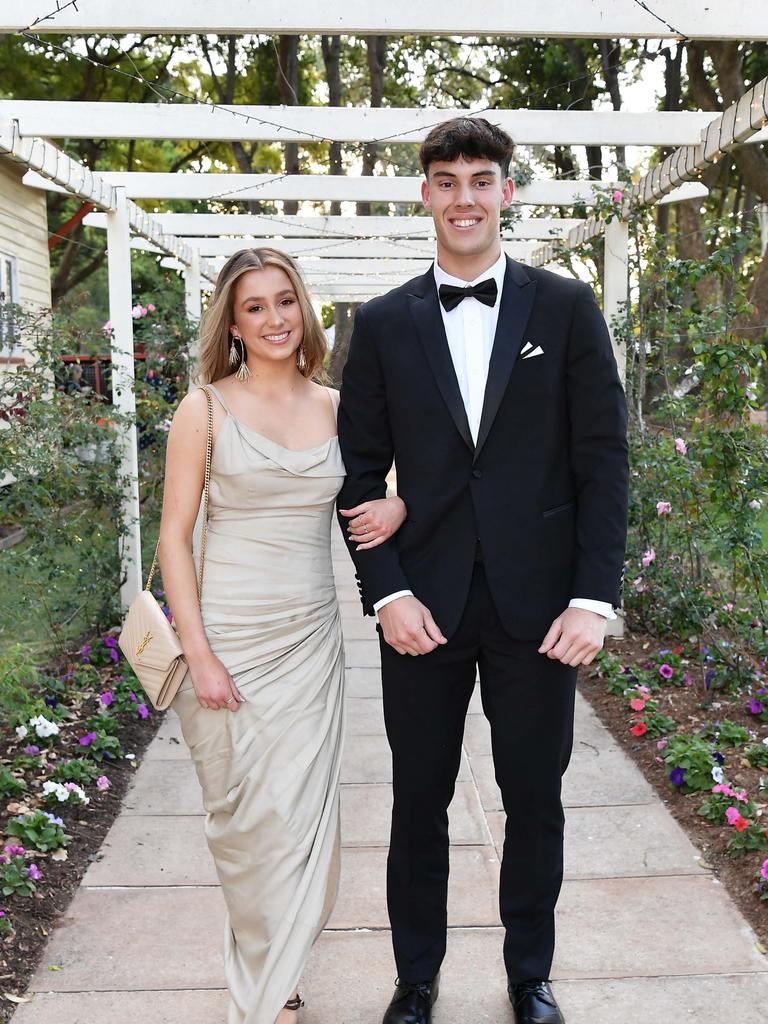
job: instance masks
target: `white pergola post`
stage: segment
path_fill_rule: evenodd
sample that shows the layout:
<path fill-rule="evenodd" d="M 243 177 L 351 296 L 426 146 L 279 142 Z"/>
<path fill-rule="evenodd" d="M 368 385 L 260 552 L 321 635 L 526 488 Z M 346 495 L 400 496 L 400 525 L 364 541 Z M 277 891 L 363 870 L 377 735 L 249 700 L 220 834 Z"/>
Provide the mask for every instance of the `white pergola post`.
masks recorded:
<path fill-rule="evenodd" d="M 198 324 L 202 314 L 202 288 L 199 250 L 192 248 L 190 262 L 183 270 L 185 286 L 185 307 L 187 319 L 194 324 Z M 199 354 L 199 340 L 196 330 L 189 348 L 189 362 L 188 366 L 190 390 L 193 386 L 192 377 Z"/>
<path fill-rule="evenodd" d="M 116 187 L 114 191 L 116 199 L 115 208 L 107 212 L 109 308 L 113 331 L 111 355 L 112 367 L 112 390 L 114 407 L 124 418 L 127 424 L 120 432 L 121 459 L 120 472 L 123 484 L 122 515 L 125 533 L 120 542 L 121 585 L 121 602 L 124 612 L 142 588 L 136 413 L 131 273 L 131 249 L 130 228 L 125 188 Z"/>
<path fill-rule="evenodd" d="M 622 382 L 626 378 L 626 345 L 617 340 L 614 324 L 614 317 L 627 316 L 629 293 L 628 237 L 628 223 L 616 217 L 605 227 L 604 246 L 603 310 L 609 328 L 614 352 Z M 618 637 L 624 636 L 624 622 L 623 613 L 619 612 L 616 619 L 609 621 L 607 627 L 607 635 Z"/>
<path fill-rule="evenodd" d="M 189 320 L 196 322 L 200 320 L 202 311 L 201 300 L 201 279 L 199 251 L 193 248 L 189 266 L 184 269 L 185 293 L 185 304 L 186 314 Z"/>
<path fill-rule="evenodd" d="M 610 330 L 614 353 L 622 380 L 626 378 L 626 346 L 617 339 L 614 327 L 614 317 L 626 316 L 629 302 L 628 228 L 627 222 L 616 217 L 605 227 L 604 248 L 603 311 Z"/>

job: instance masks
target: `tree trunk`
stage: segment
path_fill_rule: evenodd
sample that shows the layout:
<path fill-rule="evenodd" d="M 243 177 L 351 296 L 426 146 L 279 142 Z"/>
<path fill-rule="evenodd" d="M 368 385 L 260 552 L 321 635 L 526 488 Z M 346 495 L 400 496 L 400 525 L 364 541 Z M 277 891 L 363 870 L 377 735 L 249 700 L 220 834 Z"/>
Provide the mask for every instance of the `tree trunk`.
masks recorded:
<path fill-rule="evenodd" d="M 279 40 L 279 59 L 278 64 L 280 96 L 283 104 L 290 106 L 298 105 L 299 75 L 298 51 L 299 37 L 295 35 L 280 35 Z M 299 174 L 299 145 L 295 142 L 284 143 L 284 169 L 286 174 Z M 298 213 L 298 201 L 292 200 L 286 200 L 283 204 L 283 212 L 287 215 L 294 215 Z"/>
<path fill-rule="evenodd" d="M 354 321 L 354 315 L 360 303 L 336 302 L 334 310 L 334 320 L 335 328 L 334 345 L 329 362 L 328 373 L 332 383 L 336 387 L 340 387 L 343 369 L 347 359 Z"/>
<path fill-rule="evenodd" d="M 612 40 L 600 39 L 598 42 L 602 69 L 606 85 L 608 89 L 614 111 L 620 111 L 622 104 L 619 76 L 621 48 L 619 40 L 614 44 Z M 626 150 L 624 146 L 617 146 L 615 149 L 617 165 L 620 172 L 626 171 Z M 599 174 L 594 176 L 600 178 Z"/>
<path fill-rule="evenodd" d="M 329 105 L 333 107 L 342 106 L 342 91 L 340 69 L 341 37 L 323 35 L 321 41 L 329 95 Z M 342 147 L 340 142 L 332 142 L 329 146 L 329 173 L 333 175 L 343 175 Z M 330 209 L 331 216 L 338 216 L 341 212 L 341 205 L 339 201 L 332 201 Z"/>
<path fill-rule="evenodd" d="M 742 55 L 736 42 L 707 42 L 706 47 L 716 71 L 723 107 L 732 105 L 746 92 L 742 64 Z M 768 202 L 768 158 L 760 145 L 741 145 L 732 150 L 733 159 L 743 180 L 745 188 L 760 200 Z M 755 273 L 750 298 L 756 312 L 743 314 L 736 319 L 733 326 L 733 332 L 754 338 L 760 325 L 766 322 L 768 315 L 768 255 L 764 255 Z"/>
<path fill-rule="evenodd" d="M 367 57 L 371 96 L 371 107 L 377 108 L 382 106 L 384 81 L 384 70 L 386 59 L 386 50 L 387 40 L 386 36 L 367 36 Z M 373 176 L 378 155 L 378 146 L 374 143 L 368 143 L 363 149 L 362 176 Z M 371 215 L 371 204 L 367 202 L 357 202 L 357 211 L 358 215 Z"/>

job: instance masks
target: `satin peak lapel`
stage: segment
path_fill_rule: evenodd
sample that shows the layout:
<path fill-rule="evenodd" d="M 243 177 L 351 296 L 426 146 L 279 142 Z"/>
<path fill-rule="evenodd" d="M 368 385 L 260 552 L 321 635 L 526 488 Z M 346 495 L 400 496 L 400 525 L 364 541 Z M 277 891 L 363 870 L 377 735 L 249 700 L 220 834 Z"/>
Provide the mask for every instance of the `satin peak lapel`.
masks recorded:
<path fill-rule="evenodd" d="M 409 302 L 419 338 L 439 389 L 460 434 L 470 449 L 474 450 L 468 419 L 449 349 L 439 305 L 439 298 L 431 269 L 419 282 L 419 289 L 408 296 Z"/>
<path fill-rule="evenodd" d="M 527 324 L 531 314 L 536 292 L 536 282 L 530 279 L 522 266 L 508 258 L 494 343 L 492 350 L 475 455 L 476 459 L 485 443 L 508 385 L 511 372 L 519 354 Z"/>

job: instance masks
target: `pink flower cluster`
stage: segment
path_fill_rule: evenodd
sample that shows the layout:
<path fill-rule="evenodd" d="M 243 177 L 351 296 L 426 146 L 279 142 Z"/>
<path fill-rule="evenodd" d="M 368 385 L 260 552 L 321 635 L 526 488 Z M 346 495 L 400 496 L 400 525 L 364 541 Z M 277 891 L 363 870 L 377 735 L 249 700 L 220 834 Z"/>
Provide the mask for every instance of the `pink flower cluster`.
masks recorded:
<path fill-rule="evenodd" d="M 726 819 L 729 825 L 733 826 L 738 832 L 744 832 L 749 825 L 749 821 L 741 815 L 740 811 L 736 807 L 732 806 L 726 809 L 725 814 Z"/>
<path fill-rule="evenodd" d="M 145 306 L 138 303 L 131 309 L 132 316 L 135 320 L 146 316 L 148 312 L 154 312 L 156 308 L 155 304 L 150 303 Z"/>
<path fill-rule="evenodd" d="M 740 802 L 747 802 L 748 794 L 744 790 L 736 791 L 726 783 L 721 783 L 712 787 L 712 793 L 726 795 Z"/>

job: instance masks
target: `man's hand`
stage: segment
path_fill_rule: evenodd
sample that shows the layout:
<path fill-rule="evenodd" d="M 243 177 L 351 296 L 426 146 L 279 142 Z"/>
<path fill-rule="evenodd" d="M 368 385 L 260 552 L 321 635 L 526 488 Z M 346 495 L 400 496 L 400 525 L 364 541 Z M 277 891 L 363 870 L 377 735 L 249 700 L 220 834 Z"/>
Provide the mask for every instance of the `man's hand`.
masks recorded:
<path fill-rule="evenodd" d="M 447 643 L 447 639 L 443 635 L 426 606 L 413 596 L 403 596 L 384 606 L 378 613 L 379 622 L 382 628 L 385 641 L 400 654 L 409 654 L 415 656 L 432 652 L 439 645 Z"/>
<path fill-rule="evenodd" d="M 570 607 L 553 622 L 538 651 L 569 666 L 589 665 L 603 646 L 607 621 L 601 614 L 574 607 Z"/>

